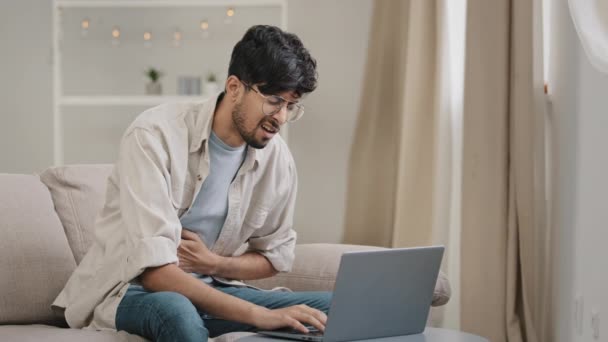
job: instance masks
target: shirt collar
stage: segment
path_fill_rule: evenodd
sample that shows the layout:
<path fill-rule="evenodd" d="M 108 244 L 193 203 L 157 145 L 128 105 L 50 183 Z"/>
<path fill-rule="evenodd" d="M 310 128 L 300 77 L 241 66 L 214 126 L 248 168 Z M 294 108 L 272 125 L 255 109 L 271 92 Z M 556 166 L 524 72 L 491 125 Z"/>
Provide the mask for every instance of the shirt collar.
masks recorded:
<path fill-rule="evenodd" d="M 222 92 L 213 96 L 206 101 L 202 102 L 201 105 L 194 114 L 193 122 L 190 126 L 193 131 L 191 131 L 193 137 L 190 144 L 190 154 L 199 151 L 204 144 L 205 151 L 209 151 L 208 142 L 211 132 L 215 110 L 224 96 L 224 92 Z M 248 145 L 246 158 L 244 162 L 245 169 L 249 170 L 258 165 L 261 159 L 263 153 L 263 149 L 256 149 L 249 146 Z M 205 153 L 205 160 L 209 158 L 208 153 Z"/>

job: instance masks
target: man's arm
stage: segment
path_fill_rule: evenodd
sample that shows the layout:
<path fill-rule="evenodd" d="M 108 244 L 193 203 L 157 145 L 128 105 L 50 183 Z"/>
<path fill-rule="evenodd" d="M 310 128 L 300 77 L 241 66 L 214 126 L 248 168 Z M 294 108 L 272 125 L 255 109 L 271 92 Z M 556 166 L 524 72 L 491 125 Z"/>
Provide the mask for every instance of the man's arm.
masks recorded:
<path fill-rule="evenodd" d="M 159 267 L 146 269 L 140 276 L 141 283 L 148 290 L 153 292 L 164 291 L 170 291 L 180 293 L 189 299 L 195 306 L 216 317 L 232 321 L 240 322 L 260 328 L 269 330 L 287 327 L 291 327 L 305 333 L 309 332 L 302 323 L 309 324 L 323 331 L 326 323 L 327 318 L 324 313 L 304 305 L 298 305 L 280 309 L 270 310 L 224 293 L 213 288 L 186 273 L 174 264 L 169 264 Z"/>
<path fill-rule="evenodd" d="M 231 279 L 247 280 L 267 278 L 273 276 L 278 273 L 267 258 L 256 252 L 249 252 L 237 257 L 226 257 L 218 255 L 210 251 L 196 233 L 183 229 L 182 232 L 182 240 L 178 249 L 179 267 L 185 271 Z"/>
<path fill-rule="evenodd" d="M 268 259 L 262 255 L 256 252 L 248 252 L 240 256 L 234 257 L 222 257 L 217 267 L 217 275 L 226 278 L 231 279 L 250 280 L 267 278 L 276 275 L 278 272 L 272 265 Z"/>

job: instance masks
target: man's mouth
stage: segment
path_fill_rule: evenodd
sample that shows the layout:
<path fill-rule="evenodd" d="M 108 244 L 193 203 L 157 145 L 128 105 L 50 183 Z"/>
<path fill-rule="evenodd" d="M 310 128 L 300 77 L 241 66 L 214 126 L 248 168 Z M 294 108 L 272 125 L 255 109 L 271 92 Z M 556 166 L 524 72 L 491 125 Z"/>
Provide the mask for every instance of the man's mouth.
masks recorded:
<path fill-rule="evenodd" d="M 266 122 L 261 125 L 261 126 L 263 130 L 271 134 L 275 134 L 279 132 L 280 129 L 271 123 L 270 122 Z"/>

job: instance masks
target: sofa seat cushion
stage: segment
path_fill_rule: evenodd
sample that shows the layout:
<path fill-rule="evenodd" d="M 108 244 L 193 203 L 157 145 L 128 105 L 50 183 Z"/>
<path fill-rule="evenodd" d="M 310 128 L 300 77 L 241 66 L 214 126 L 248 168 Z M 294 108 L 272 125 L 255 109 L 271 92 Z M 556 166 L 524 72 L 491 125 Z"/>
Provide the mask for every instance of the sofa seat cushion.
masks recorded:
<path fill-rule="evenodd" d="M 38 341 L 53 342 L 69 342 L 73 341 L 100 342 L 143 342 L 148 340 L 136 335 L 129 334 L 124 331 L 114 332 L 116 331 L 100 331 L 80 329 L 58 328 L 53 326 L 43 325 L 10 325 L 8 326 L 0 326 L 0 341 L 40 342 Z M 236 332 L 223 335 L 209 340 L 211 342 L 233 342 L 242 337 L 253 335 L 253 333 L 241 332 Z"/>
<path fill-rule="evenodd" d="M 55 212 L 49 191 L 45 185 L 41 183 L 38 176 L 32 175 L 0 174 L 0 244 L 0 324 L 50 323 L 58 320 L 50 308 L 52 302 L 59 293 L 76 266 L 61 223 Z"/>
<path fill-rule="evenodd" d="M 61 328 L 45 325 L 12 325 L 10 326 L 0 326 L 0 341 L 7 341 L 36 342 L 40 341 L 55 342 L 85 341 L 90 342 L 114 342 L 118 341 L 127 342 L 144 342 L 146 340 L 136 335 L 132 335 L 124 332 L 84 330 L 78 329 Z"/>
<path fill-rule="evenodd" d="M 71 248 L 78 265 L 93 242 L 94 234 L 94 223 L 98 212 L 103 208 L 108 178 L 114 166 L 110 164 L 100 164 L 98 165 L 73 165 L 49 168 L 40 175 L 42 181 L 50 190 L 57 213 L 64 227 Z"/>

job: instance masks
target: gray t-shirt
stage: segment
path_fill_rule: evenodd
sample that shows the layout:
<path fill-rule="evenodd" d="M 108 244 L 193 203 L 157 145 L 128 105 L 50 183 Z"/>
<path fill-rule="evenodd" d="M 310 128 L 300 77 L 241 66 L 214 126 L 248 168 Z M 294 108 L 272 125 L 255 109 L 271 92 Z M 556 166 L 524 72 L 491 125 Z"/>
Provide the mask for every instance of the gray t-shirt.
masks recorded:
<path fill-rule="evenodd" d="M 191 207 L 180 219 L 183 228 L 190 230 L 198 234 L 205 243 L 210 250 L 218 238 L 227 216 L 228 212 L 228 193 L 230 185 L 235 177 L 245 158 L 247 145 L 245 144 L 239 147 L 232 147 L 226 144 L 211 131 L 209 142 L 210 167 L 208 176 L 203 183 L 199 192 Z M 209 282 L 211 278 L 205 277 L 205 281 Z"/>

